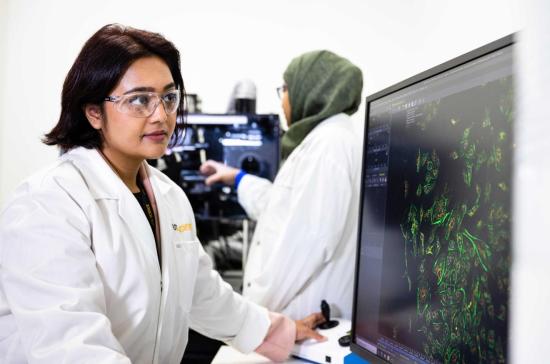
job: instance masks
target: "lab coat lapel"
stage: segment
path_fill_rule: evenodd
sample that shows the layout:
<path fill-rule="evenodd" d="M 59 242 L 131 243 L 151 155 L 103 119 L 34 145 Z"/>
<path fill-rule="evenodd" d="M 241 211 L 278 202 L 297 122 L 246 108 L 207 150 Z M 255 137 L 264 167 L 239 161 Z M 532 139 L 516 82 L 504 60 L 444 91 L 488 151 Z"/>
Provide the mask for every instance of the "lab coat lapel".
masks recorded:
<path fill-rule="evenodd" d="M 157 207 L 158 218 L 160 237 L 161 260 L 162 264 L 162 287 L 163 287 L 161 303 L 162 311 L 165 313 L 168 301 L 166 292 L 170 291 L 176 296 L 175 292 L 180 288 L 176 286 L 172 287 L 170 264 L 173 268 L 175 265 L 169 261 L 174 259 L 171 247 L 174 231 L 172 225 L 173 220 L 172 211 L 169 204 L 169 193 L 172 187 L 171 185 L 163 181 L 152 173 L 150 168 L 147 164 L 149 178 L 155 199 Z M 161 315 L 159 319 L 159 330 L 162 330 L 163 316 Z"/>
<path fill-rule="evenodd" d="M 133 241 L 142 245 L 147 252 L 151 259 L 155 261 L 158 267 L 158 256 L 157 256 L 155 239 L 150 225 L 141 207 L 136 199 L 130 191 L 124 186 L 127 191 L 121 191 L 121 195 L 119 200 L 118 211 L 119 215 L 126 224 Z"/>
<path fill-rule="evenodd" d="M 168 269 L 164 268 L 169 258 L 167 255 L 170 254 L 169 245 L 171 242 L 174 231 L 172 226 L 173 222 L 173 218 L 171 214 L 171 210 L 168 203 L 167 198 L 172 186 L 158 178 L 148 170 L 148 173 L 151 184 L 157 205 L 158 219 L 160 227 L 159 229 L 160 235 L 160 242 L 163 270 L 162 268 L 163 274 L 168 274 Z M 168 277 L 164 275 L 163 280 L 167 284 Z"/>
<path fill-rule="evenodd" d="M 118 201 L 118 214 L 125 223 L 131 236 L 131 241 L 141 245 L 151 260 L 158 267 L 158 260 L 155 241 L 153 233 L 148 221 L 141 207 L 132 193 L 101 156 L 97 150 L 80 147 L 67 152 L 62 158 L 72 160 L 86 180 L 92 195 L 96 200 L 105 199 L 113 199 Z"/>

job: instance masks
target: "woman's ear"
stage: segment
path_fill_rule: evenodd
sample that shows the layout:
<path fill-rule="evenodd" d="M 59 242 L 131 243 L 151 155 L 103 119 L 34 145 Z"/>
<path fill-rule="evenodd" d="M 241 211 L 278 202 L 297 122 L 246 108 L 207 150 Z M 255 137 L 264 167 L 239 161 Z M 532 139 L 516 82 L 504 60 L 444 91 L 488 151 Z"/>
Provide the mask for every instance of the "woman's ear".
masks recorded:
<path fill-rule="evenodd" d="M 93 128 L 97 130 L 101 130 L 103 127 L 103 116 L 102 111 L 100 106 L 95 104 L 86 104 L 84 107 L 84 112 L 86 116 L 86 117 Z"/>

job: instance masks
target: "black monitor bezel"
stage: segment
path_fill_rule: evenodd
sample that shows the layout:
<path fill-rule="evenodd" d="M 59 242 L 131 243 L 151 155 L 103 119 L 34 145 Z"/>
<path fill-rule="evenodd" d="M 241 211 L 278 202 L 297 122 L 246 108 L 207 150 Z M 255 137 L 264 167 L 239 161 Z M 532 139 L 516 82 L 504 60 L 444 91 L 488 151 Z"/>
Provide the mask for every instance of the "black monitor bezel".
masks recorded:
<path fill-rule="evenodd" d="M 469 62 L 514 44 L 517 37 L 515 33 L 512 33 L 495 41 L 464 54 L 444 63 L 427 70 L 389 87 L 370 95 L 366 97 L 365 110 L 365 122 L 363 150 L 362 155 L 360 201 L 358 220 L 358 226 L 354 280 L 353 307 L 352 312 L 351 339 L 350 349 L 354 353 L 374 364 L 383 363 L 388 363 L 385 360 L 365 349 L 358 344 L 356 340 L 356 317 L 358 285 L 359 267 L 361 239 L 364 191 L 365 165 L 367 147 L 369 124 L 369 115 L 370 103 L 388 95 L 448 71 Z"/>

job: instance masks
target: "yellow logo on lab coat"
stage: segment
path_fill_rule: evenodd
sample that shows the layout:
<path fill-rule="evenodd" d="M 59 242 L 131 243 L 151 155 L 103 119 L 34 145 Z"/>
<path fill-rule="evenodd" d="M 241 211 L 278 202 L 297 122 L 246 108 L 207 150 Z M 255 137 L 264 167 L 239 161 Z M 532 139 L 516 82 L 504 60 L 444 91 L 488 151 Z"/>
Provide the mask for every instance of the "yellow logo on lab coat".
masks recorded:
<path fill-rule="evenodd" d="M 173 224 L 172 225 L 172 226 L 174 230 L 182 233 L 187 231 L 191 231 L 192 229 L 192 224 L 188 223 L 186 224 L 182 224 L 178 226 L 179 225 Z"/>

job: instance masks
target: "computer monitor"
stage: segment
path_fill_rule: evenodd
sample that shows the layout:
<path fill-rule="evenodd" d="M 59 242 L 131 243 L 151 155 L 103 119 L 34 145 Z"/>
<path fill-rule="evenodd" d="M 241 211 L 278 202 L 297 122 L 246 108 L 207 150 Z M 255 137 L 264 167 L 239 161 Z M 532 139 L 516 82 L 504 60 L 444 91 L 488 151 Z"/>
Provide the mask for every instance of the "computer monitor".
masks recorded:
<path fill-rule="evenodd" d="M 512 174 L 514 103 L 513 36 L 508 36 L 441 65 L 368 97 L 366 101 L 366 126 L 363 160 L 361 200 L 352 328 L 352 351 L 371 362 L 412 363 L 500 363 L 506 361 L 508 350 Z"/>

